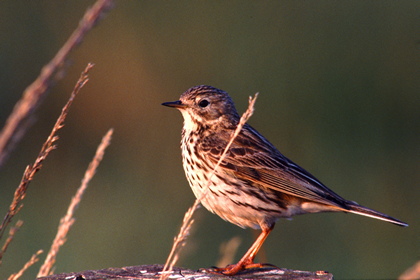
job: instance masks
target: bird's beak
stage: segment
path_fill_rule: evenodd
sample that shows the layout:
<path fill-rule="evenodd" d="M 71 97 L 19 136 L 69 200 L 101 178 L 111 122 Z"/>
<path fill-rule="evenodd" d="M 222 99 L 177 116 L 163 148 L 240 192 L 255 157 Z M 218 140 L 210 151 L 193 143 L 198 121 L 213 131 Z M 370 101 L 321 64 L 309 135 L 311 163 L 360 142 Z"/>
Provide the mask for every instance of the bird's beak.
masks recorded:
<path fill-rule="evenodd" d="M 186 107 L 185 103 L 184 105 L 180 100 L 176 101 L 170 102 L 165 102 L 160 105 L 162 105 L 175 108 L 180 109 L 182 109 Z"/>

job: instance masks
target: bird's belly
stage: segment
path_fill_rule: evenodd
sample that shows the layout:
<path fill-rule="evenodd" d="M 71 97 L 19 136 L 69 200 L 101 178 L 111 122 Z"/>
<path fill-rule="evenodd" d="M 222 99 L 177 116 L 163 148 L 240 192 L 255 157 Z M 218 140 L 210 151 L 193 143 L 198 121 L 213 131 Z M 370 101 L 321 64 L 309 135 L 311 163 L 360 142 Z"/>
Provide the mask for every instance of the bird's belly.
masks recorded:
<path fill-rule="evenodd" d="M 263 190 L 255 186 L 249 185 L 251 183 L 241 181 L 231 176 L 225 176 L 216 172 L 208 182 L 211 173 L 203 173 L 200 168 L 194 168 L 194 165 L 187 165 L 184 168 L 186 172 L 187 179 L 196 197 L 201 200 L 201 204 L 211 212 L 216 214 L 225 220 L 241 227 L 250 227 L 256 229 L 263 227 L 271 227 L 280 218 L 289 218 L 294 215 L 299 214 L 300 209 L 297 204 L 292 204 L 293 200 L 284 200 L 278 192 L 271 191 L 267 189 Z M 285 201 L 289 202 L 284 205 Z"/>

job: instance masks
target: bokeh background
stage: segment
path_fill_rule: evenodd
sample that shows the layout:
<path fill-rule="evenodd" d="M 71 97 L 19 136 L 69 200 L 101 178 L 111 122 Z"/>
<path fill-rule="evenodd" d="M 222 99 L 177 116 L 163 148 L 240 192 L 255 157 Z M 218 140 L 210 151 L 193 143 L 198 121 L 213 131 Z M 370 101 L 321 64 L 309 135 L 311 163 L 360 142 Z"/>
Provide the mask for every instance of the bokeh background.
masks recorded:
<path fill-rule="evenodd" d="M 408 222 L 411 227 L 405 228 L 355 215 L 335 214 L 306 215 L 279 221 L 266 243 L 263 252 L 268 262 L 290 269 L 330 271 L 339 279 L 395 278 L 416 262 L 420 254 L 419 159 L 419 1 L 117 1 L 115 7 L 98 26 L 89 33 L 79 48 L 73 53 L 64 78 L 54 86 L 36 114 L 37 119 L 0 172 L 0 212 L 5 214 L 26 165 L 32 163 L 51 129 L 81 72 L 89 61 L 96 64 L 90 75 L 90 81 L 77 98 L 61 132 L 57 150 L 53 151 L 31 185 L 22 210 L 17 218 L 25 222 L 5 256 L 0 271 L 1 279 L 19 270 L 37 249 L 48 250 L 55 235 L 57 226 L 78 186 L 101 138 L 110 127 L 115 129 L 112 143 L 76 214 L 77 219 L 57 259 L 56 273 L 145 264 L 164 263 L 185 212 L 195 200 L 182 170 L 179 146 L 182 117 L 178 112 L 159 105 L 163 102 L 176 100 L 189 87 L 200 84 L 209 84 L 228 91 L 234 100 L 240 113 L 246 109 L 248 96 L 260 91 L 254 116 L 249 121 L 287 156 L 308 170 L 340 195 Z M 1 1 L 0 8 L 0 121 L 1 127 L 24 91 L 67 39 L 92 1 Z M 195 227 L 177 265 L 192 268 L 208 267 L 218 262 L 220 245 L 236 235 L 242 238 L 235 260 L 239 259 L 253 241 L 255 233 L 227 223 L 203 209 L 197 211 Z M 35 265 L 23 279 L 33 279 L 40 265 Z"/>

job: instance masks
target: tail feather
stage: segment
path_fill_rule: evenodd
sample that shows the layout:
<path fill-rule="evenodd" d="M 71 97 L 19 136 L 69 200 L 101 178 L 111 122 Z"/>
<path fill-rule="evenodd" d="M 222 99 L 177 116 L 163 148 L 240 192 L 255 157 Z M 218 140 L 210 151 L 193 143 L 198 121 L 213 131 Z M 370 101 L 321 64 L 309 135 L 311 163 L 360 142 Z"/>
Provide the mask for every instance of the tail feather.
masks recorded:
<path fill-rule="evenodd" d="M 381 220 L 395 224 L 401 226 L 406 227 L 409 225 L 408 224 L 397 219 L 382 213 L 366 207 L 359 205 L 354 202 L 349 202 L 347 211 L 346 212 L 352 213 L 369 217 Z"/>

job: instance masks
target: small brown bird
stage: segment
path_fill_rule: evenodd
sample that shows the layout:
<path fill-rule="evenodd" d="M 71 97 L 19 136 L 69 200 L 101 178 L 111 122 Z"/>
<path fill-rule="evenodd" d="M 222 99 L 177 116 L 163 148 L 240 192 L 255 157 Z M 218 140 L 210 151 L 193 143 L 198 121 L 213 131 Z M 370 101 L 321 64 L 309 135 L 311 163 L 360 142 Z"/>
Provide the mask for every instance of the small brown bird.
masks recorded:
<path fill-rule="evenodd" d="M 284 156 L 267 140 L 248 124 L 244 125 L 240 133 L 234 140 L 222 162 L 211 177 L 213 170 L 234 132 L 240 119 L 232 100 L 226 92 L 210 86 L 203 85 L 190 88 L 180 96 L 180 100 L 161 104 L 181 110 L 184 120 L 181 144 L 183 164 L 187 179 L 196 197 L 201 199 L 201 204 L 211 212 L 217 214 L 223 219 L 241 227 L 249 227 L 263 231 L 238 263 L 217 270 L 226 275 L 233 275 L 244 269 L 264 266 L 254 263 L 254 258 L 279 218 L 288 218 L 300 214 L 324 212 L 348 212 L 382 220 L 404 227 L 409 225 L 401 221 L 343 198 L 328 188 L 308 172 Z"/>

